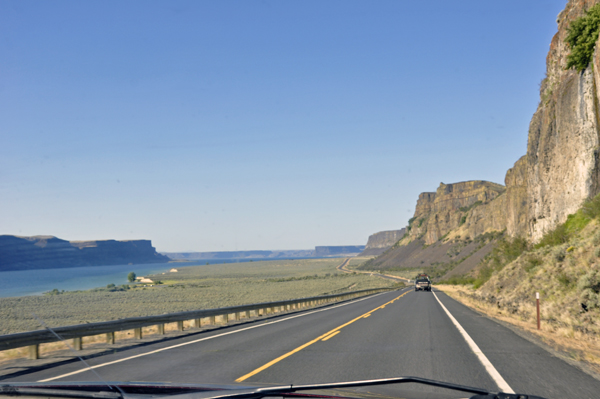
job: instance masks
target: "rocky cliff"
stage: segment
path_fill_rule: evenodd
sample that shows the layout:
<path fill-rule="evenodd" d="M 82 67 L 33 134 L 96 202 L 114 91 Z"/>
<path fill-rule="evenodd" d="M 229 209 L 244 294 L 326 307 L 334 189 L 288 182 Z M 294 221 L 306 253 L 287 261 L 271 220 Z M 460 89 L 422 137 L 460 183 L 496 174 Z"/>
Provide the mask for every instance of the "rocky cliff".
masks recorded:
<path fill-rule="evenodd" d="M 34 269 L 57 268 L 125 264 L 158 263 L 170 261 L 168 257 L 158 254 L 153 247 L 150 240 L 141 240 L 119 241 L 114 240 L 92 241 L 67 241 L 51 236 L 22 237 L 7 235 L 1 235 L 0 240 L 0 271 Z"/>
<path fill-rule="evenodd" d="M 505 187 L 490 182 L 476 181 L 440 185 L 436 192 L 424 192 L 419 195 L 414 215 L 407 228 L 410 237 L 401 241 L 399 247 L 419 240 L 426 246 L 451 240 L 468 240 L 486 233 L 505 231 L 508 237 L 523 237 L 535 243 L 547 232 L 552 230 L 580 208 L 583 202 L 600 192 L 600 98 L 598 89 L 600 84 L 600 38 L 596 38 L 596 45 L 590 64 L 582 70 L 566 69 L 571 49 L 566 40 L 572 22 L 586 15 L 586 11 L 597 4 L 600 0 L 570 0 L 557 18 L 558 30 L 552 40 L 546 61 L 547 73 L 540 86 L 540 102 L 529 126 L 527 153 L 506 172 Z M 399 258 L 392 253 L 401 250 L 392 248 L 385 256 L 398 264 Z"/>
<path fill-rule="evenodd" d="M 464 224 L 469 213 L 474 208 L 488 204 L 505 192 L 505 187 L 499 184 L 483 181 L 467 181 L 453 184 L 441 183 L 435 193 L 423 193 L 419 195 L 414 216 L 409 223 L 407 230 L 411 240 L 421 238 L 429 246 Z M 488 228 L 484 226 L 479 229 L 485 232 Z M 475 219 L 469 224 L 475 226 Z"/>
<path fill-rule="evenodd" d="M 565 221 L 568 215 L 573 213 L 581 206 L 582 202 L 599 192 L 599 155 L 600 141 L 599 137 L 598 86 L 600 82 L 600 58 L 598 41 L 592 62 L 585 70 L 566 69 L 570 49 L 565 40 L 571 22 L 581 16 L 599 0 L 570 0 L 557 19 L 558 31 L 552 40 L 546 62 L 547 70 L 546 76 L 540 87 L 541 101 L 531 121 L 528 138 L 526 179 L 527 201 L 527 232 L 532 241 L 538 241 L 544 233 Z"/>
<path fill-rule="evenodd" d="M 363 252 L 358 256 L 375 256 L 379 255 L 391 247 L 397 242 L 404 236 L 406 232 L 405 228 L 398 230 L 386 231 L 382 231 L 369 236 L 367 244 Z"/>

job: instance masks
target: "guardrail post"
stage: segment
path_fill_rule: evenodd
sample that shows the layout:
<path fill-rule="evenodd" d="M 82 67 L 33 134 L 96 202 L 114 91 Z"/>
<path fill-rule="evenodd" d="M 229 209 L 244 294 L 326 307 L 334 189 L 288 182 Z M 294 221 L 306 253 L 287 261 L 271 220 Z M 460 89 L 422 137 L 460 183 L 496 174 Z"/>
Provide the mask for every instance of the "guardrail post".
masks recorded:
<path fill-rule="evenodd" d="M 36 345 L 30 345 L 28 348 L 28 358 L 32 360 L 40 359 L 39 358 L 39 345 L 35 344 Z"/>
<path fill-rule="evenodd" d="M 77 338 L 73 338 L 73 346 L 76 351 L 82 350 L 82 338 L 80 337 L 75 337 Z"/>
<path fill-rule="evenodd" d="M 209 317 L 209 324 L 211 325 L 215 325 L 216 323 L 216 315 L 215 317 L 214 315 Z"/>
<path fill-rule="evenodd" d="M 113 345 L 115 342 L 115 333 L 113 332 L 108 332 L 110 333 L 106 333 L 106 343 L 110 345 Z"/>
<path fill-rule="evenodd" d="M 161 324 L 157 325 L 157 334 L 162 335 L 166 334 L 165 333 L 164 328 L 164 324 Z"/>
<path fill-rule="evenodd" d="M 201 319 L 199 318 L 194 320 L 194 327 L 199 328 L 201 328 Z"/>
<path fill-rule="evenodd" d="M 177 330 L 179 331 L 183 331 L 184 329 L 183 321 L 177 321 Z"/>
<path fill-rule="evenodd" d="M 134 331 L 134 335 L 135 339 L 142 339 L 142 328 L 135 328 Z"/>
<path fill-rule="evenodd" d="M 234 320 L 236 321 L 240 320 L 241 316 L 241 312 L 235 312 L 234 315 Z"/>
<path fill-rule="evenodd" d="M 222 320 L 223 325 L 224 324 L 227 324 L 229 320 L 227 319 L 229 319 L 229 315 L 227 314 L 225 314 L 221 316 Z"/>

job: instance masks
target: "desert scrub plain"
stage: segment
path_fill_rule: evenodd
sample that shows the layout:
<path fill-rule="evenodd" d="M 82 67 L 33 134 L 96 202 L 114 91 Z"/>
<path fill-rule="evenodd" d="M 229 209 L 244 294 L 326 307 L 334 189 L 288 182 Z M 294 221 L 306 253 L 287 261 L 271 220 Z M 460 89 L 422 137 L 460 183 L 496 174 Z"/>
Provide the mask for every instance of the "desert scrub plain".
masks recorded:
<path fill-rule="evenodd" d="M 178 268 L 178 272 L 171 272 L 149 277 L 155 281 L 160 280 L 162 284 L 153 286 L 137 284 L 128 289 L 122 286 L 80 291 L 73 291 L 49 295 L 0 298 L 0 334 L 4 334 L 41 329 L 39 322 L 34 318 L 33 313 L 52 327 L 112 320 L 128 317 L 143 316 L 201 309 L 206 309 L 331 294 L 365 289 L 393 286 L 390 282 L 376 277 L 338 272 L 336 268 L 344 259 L 315 259 L 250 262 L 183 267 Z"/>

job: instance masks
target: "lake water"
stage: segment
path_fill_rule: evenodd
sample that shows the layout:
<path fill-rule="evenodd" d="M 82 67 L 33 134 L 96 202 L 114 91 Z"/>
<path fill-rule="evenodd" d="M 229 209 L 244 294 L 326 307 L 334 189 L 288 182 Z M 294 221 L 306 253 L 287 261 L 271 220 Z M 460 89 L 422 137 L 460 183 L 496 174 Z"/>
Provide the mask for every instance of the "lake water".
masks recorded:
<path fill-rule="evenodd" d="M 90 289 L 98 287 L 104 287 L 109 284 L 121 285 L 127 283 L 127 275 L 132 271 L 138 276 L 142 276 L 164 272 L 174 268 L 180 269 L 184 267 L 204 265 L 208 262 L 214 264 L 244 262 L 249 262 L 251 259 L 211 259 L 209 260 L 198 260 L 186 262 L 158 263 L 148 264 L 99 266 L 94 266 L 16 271 L 8 271 L 0 272 L 0 297 L 13 297 L 31 295 L 39 295 L 54 289 L 69 291 Z M 272 258 L 265 259 L 252 259 L 252 261 L 271 260 L 277 260 Z"/>

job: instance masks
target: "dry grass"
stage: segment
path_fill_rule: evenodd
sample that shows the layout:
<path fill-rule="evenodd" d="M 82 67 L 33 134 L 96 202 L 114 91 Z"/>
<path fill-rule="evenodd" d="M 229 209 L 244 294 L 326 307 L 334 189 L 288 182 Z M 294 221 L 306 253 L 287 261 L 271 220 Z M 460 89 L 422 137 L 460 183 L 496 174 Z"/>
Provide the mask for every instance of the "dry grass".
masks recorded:
<path fill-rule="evenodd" d="M 502 268 L 493 272 L 487 282 L 477 289 L 467 286 L 440 286 L 447 293 L 465 304 L 490 316 L 516 326 L 574 360 L 584 362 L 600 374 L 600 315 L 598 270 L 600 270 L 600 226 L 597 220 L 593 220 L 569 236 L 567 242 L 526 250 L 514 260 Z M 540 304 L 542 331 L 537 331 L 535 301 L 536 293 L 540 293 Z"/>
<path fill-rule="evenodd" d="M 580 331 L 572 326 L 563 326 L 542 321 L 541 330 L 537 330 L 535 304 L 534 300 L 528 307 L 523 307 L 525 311 L 518 314 L 498 306 L 498 304 L 483 300 L 476 290 L 466 286 L 444 285 L 436 285 L 436 287 L 465 305 L 488 316 L 512 325 L 535 337 L 558 352 L 576 361 L 583 362 L 596 373 L 600 375 L 600 340 L 598 335 Z M 542 307 L 542 315 L 551 309 Z"/>
<path fill-rule="evenodd" d="M 492 303 L 498 307 L 526 320 L 535 320 L 535 293 L 540 292 L 542 317 L 546 324 L 557 330 L 571 330 L 591 336 L 600 337 L 600 327 L 597 322 L 600 317 L 600 308 L 583 296 L 582 283 L 591 271 L 598 269 L 600 262 L 598 248 L 600 241 L 600 227 L 594 220 L 581 233 L 563 245 L 544 247 L 525 252 L 520 257 L 492 275 L 490 279 L 474 294 L 485 302 Z"/>

